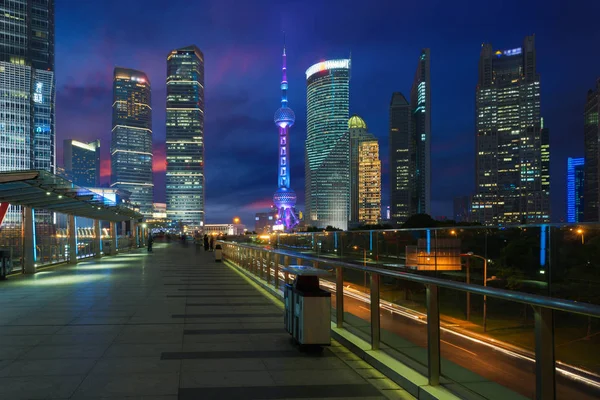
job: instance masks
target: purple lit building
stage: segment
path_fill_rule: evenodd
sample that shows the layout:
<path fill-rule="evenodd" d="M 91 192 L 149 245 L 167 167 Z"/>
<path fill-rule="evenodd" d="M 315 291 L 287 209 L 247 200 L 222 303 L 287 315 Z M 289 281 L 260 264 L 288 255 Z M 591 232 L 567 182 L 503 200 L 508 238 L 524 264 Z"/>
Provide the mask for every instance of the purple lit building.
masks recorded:
<path fill-rule="evenodd" d="M 278 188 L 273 197 L 274 204 L 278 211 L 278 218 L 276 226 L 286 231 L 290 231 L 299 224 L 299 220 L 295 213 L 294 208 L 297 198 L 295 193 L 290 187 L 290 178 L 289 129 L 295 122 L 295 115 L 292 109 L 288 107 L 287 92 L 288 87 L 286 67 L 286 53 L 284 44 L 283 53 L 283 62 L 281 88 L 282 94 L 281 103 L 281 107 L 275 112 L 274 119 L 275 124 L 279 127 L 278 144 L 279 153 L 278 156 L 279 161 L 278 172 Z"/>

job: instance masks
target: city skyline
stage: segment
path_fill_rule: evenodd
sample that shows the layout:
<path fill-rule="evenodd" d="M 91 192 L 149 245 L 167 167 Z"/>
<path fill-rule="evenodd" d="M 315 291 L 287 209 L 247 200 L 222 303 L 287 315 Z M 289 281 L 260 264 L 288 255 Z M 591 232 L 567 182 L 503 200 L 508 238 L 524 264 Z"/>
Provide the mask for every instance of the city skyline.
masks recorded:
<path fill-rule="evenodd" d="M 586 91 L 595 82 L 597 73 L 591 68 L 596 56 L 589 54 L 579 58 L 578 72 L 565 83 L 557 78 L 575 69 L 562 62 L 556 67 L 552 59 L 559 51 L 566 59 L 572 54 L 582 54 L 582 44 L 557 42 L 557 34 L 528 19 L 536 8 L 528 5 L 509 31 L 499 29 L 500 21 L 483 28 L 463 19 L 465 26 L 444 38 L 445 45 L 441 46 L 439 39 L 425 31 L 439 20 L 434 17 L 420 28 L 419 40 L 407 45 L 385 33 L 386 18 L 395 8 L 391 6 L 360 19 L 364 26 L 344 35 L 334 29 L 325 31 L 323 37 L 306 36 L 298 24 L 310 17 L 301 13 L 294 17 L 295 23 L 287 27 L 288 45 L 297 55 L 289 66 L 290 85 L 302 88 L 303 70 L 316 60 L 345 55 L 352 49 L 353 66 L 350 111 L 364 117 L 382 145 L 384 203 L 387 198 L 387 104 L 392 91 L 409 92 L 410 79 L 414 72 L 413 55 L 425 46 L 432 49 L 432 99 L 434 111 L 432 126 L 432 215 L 450 215 L 453 196 L 469 193 L 473 188 L 473 75 L 481 41 L 492 42 L 496 48 L 508 48 L 527 34 L 536 33 L 539 69 L 544 81 L 542 89 L 543 113 L 551 132 L 552 148 L 562 153 L 553 153 L 552 165 L 564 166 L 566 155 L 582 155 L 582 140 L 567 140 L 568 134 L 582 136 L 581 110 Z M 68 23 L 57 24 L 58 54 L 73 50 L 82 50 L 81 63 L 60 66 L 58 98 L 59 140 L 71 137 L 81 140 L 105 139 L 106 112 L 106 65 L 122 64 L 147 71 L 158 95 L 154 97 L 154 131 L 164 130 L 164 90 L 160 86 L 164 79 L 164 54 L 179 45 L 195 41 L 214 61 L 207 69 L 207 102 L 212 113 L 206 123 L 208 216 L 211 221 L 229 220 L 232 214 L 242 214 L 244 221 L 266 206 L 272 192 L 265 168 L 243 153 L 268 135 L 271 111 L 269 106 L 277 96 L 276 90 L 268 89 L 273 82 L 271 71 L 278 66 L 276 37 L 292 14 L 281 13 L 282 23 L 268 24 L 266 5 L 262 4 L 257 15 L 265 27 L 245 37 L 239 45 L 223 45 L 227 39 L 214 42 L 195 39 L 206 35 L 206 31 L 194 33 L 189 30 L 162 36 L 164 23 L 156 25 L 152 32 L 144 31 L 152 39 L 146 45 L 144 35 L 134 32 L 136 24 L 123 28 L 130 38 L 121 43 L 110 32 L 99 29 L 108 14 L 104 11 L 98 13 L 98 22 L 87 21 L 88 6 L 82 4 L 68 9 L 57 1 L 57 18 L 73 23 L 75 18 L 90 25 L 75 24 L 77 31 L 96 38 L 98 56 L 86 56 L 89 45 L 66 34 Z M 305 132 L 304 92 L 291 93 L 298 118 L 291 139 L 292 143 L 302 142 Z M 294 186 L 303 187 L 302 146 L 292 146 Z M 164 177 L 164 149 L 164 144 L 155 150 L 157 186 Z M 564 217 L 564 190 L 553 191 L 553 212 Z M 564 168 L 553 168 L 552 180 L 554 189 L 565 184 Z M 236 11 L 223 29 L 233 29 L 233 35 L 248 25 L 234 26 L 242 19 Z M 90 132 L 79 133 L 75 128 L 84 115 L 92 124 Z M 374 23 L 384 26 L 382 34 L 362 36 Z M 372 63 L 379 57 L 382 61 L 391 45 L 394 49 L 392 58 L 388 64 Z M 345 11 L 328 23 L 335 27 L 351 15 Z M 535 10 L 539 18 L 551 15 L 550 5 Z M 164 131 L 155 133 L 155 143 L 164 143 Z M 237 142 L 227 151 L 223 138 L 230 138 Z M 149 2 L 147 13 L 157 13 L 157 3 Z M 232 169 L 226 165 L 231 153 L 237 158 Z M 248 94 L 261 87 L 267 88 L 264 92 L 250 98 Z M 260 158 L 274 157 L 272 149 L 265 149 Z M 220 28 L 209 23 L 207 28 L 217 36 Z M 407 20 L 401 31 L 413 29 L 415 24 Z M 214 7 L 213 13 L 225 13 L 225 5 Z M 247 111 L 250 104 L 265 112 Z M 568 99 L 566 108 L 554 98 Z M 157 193 L 156 201 L 164 201 L 164 194 Z M 233 175 L 243 165 L 249 170 Z M 135 42 L 140 51 L 128 51 Z M 302 194 L 298 193 L 301 210 L 304 202 Z M 323 23 L 326 18 L 316 17 L 316 23 Z M 598 32 L 590 32 L 588 36 L 592 40 Z M 468 16 L 475 21 L 479 12 Z M 103 159 L 106 174 L 106 156 L 104 152 Z M 381 78 L 371 79 L 374 72 Z M 220 193 L 210 191 L 218 187 Z"/>

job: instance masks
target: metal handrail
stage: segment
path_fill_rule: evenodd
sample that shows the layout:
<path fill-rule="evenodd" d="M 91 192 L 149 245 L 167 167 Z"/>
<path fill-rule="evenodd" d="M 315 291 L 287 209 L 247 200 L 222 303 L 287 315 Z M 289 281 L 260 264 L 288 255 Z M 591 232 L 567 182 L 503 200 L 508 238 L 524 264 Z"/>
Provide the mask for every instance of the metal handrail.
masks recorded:
<path fill-rule="evenodd" d="M 536 379 L 535 387 L 537 399 L 556 400 L 556 372 L 558 368 L 555 362 L 554 327 L 554 310 L 570 312 L 595 317 L 600 316 L 600 306 L 500 289 L 468 284 L 403 272 L 398 272 L 365 266 L 283 250 L 269 249 L 233 242 L 220 242 L 223 246 L 223 256 L 275 288 L 279 288 L 279 280 L 280 262 L 273 255 L 283 256 L 283 267 L 288 266 L 294 257 L 300 264 L 304 260 L 319 265 L 332 266 L 335 271 L 336 310 L 344 310 L 344 269 L 350 269 L 370 274 L 371 278 L 369 297 L 370 307 L 371 350 L 380 349 L 381 334 L 380 307 L 380 284 L 381 276 L 385 276 L 424 284 L 426 291 L 427 363 L 429 385 L 436 386 L 440 384 L 441 370 L 441 350 L 439 292 L 440 287 L 502 299 L 531 305 L 534 310 L 535 318 L 535 367 Z M 339 330 L 344 327 L 344 313 L 337 311 L 336 316 L 336 325 Z M 273 263 L 275 276 L 273 283 L 271 277 L 271 267 Z M 289 275 L 284 270 L 284 282 L 289 283 Z"/>
<path fill-rule="evenodd" d="M 600 306 L 588 303 L 584 303 L 545 296 L 484 286 L 469 284 L 438 278 L 424 276 L 407 272 L 399 272 L 340 261 L 312 256 L 290 251 L 271 249 L 261 249 L 273 253 L 296 258 L 301 258 L 313 262 L 341 267 L 369 273 L 375 273 L 379 275 L 416 282 L 427 285 L 432 284 L 445 288 L 482 295 L 486 295 L 494 298 L 528 304 L 556 310 L 580 314 L 588 316 L 600 318 Z M 257 249 L 257 247 L 245 244 L 235 243 L 236 246 L 252 249 Z"/>

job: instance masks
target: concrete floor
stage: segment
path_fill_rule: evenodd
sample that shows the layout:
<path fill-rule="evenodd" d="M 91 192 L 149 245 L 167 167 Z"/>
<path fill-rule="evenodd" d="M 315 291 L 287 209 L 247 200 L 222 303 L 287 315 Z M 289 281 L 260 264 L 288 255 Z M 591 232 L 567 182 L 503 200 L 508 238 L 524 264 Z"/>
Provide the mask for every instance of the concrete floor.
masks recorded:
<path fill-rule="evenodd" d="M 410 399 L 410 395 L 347 350 L 335 342 L 319 356 L 300 352 L 283 328 L 282 310 L 231 268 L 213 261 L 213 254 L 198 250 L 193 244 L 165 243 L 156 242 L 153 254 L 142 251 L 44 270 L 33 276 L 14 276 L 0 283 L 0 399 L 266 399 L 317 399 L 321 398 Z"/>

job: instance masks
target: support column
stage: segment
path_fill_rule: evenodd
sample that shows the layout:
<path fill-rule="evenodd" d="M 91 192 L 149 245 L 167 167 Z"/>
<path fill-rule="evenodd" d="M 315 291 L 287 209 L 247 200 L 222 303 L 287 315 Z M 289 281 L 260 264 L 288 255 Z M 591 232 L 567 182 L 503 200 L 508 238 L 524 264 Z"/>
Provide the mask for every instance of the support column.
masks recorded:
<path fill-rule="evenodd" d="M 131 220 L 131 232 L 133 240 L 133 248 L 137 248 L 138 246 L 138 226 L 135 220 Z"/>
<path fill-rule="evenodd" d="M 77 264 L 77 243 L 76 228 L 75 215 L 68 215 L 68 227 L 69 259 L 69 264 Z"/>
<path fill-rule="evenodd" d="M 100 221 L 98 220 L 94 220 L 93 223 L 93 228 L 95 237 L 94 242 L 95 253 L 93 257 L 98 258 L 102 257 L 101 250 L 102 252 L 102 245 L 101 234 Z"/>
<path fill-rule="evenodd" d="M 538 307 L 534 307 L 535 311 L 535 341 L 536 373 L 536 399 L 543 400 L 552 400 L 556 398 L 555 358 L 554 333 L 554 315 L 552 309 Z"/>
<path fill-rule="evenodd" d="M 111 250 L 110 254 L 112 255 L 116 255 L 118 253 L 116 252 L 117 246 L 117 227 L 115 222 L 110 222 L 110 226 L 111 238 L 110 243 L 111 241 Z"/>
<path fill-rule="evenodd" d="M 23 253 L 23 263 L 24 273 L 29 274 L 33 274 L 36 272 L 35 263 L 36 253 L 35 244 L 35 235 L 33 211 L 32 207 L 24 207 L 22 208 L 23 212 L 23 227 L 22 231 Z"/>

